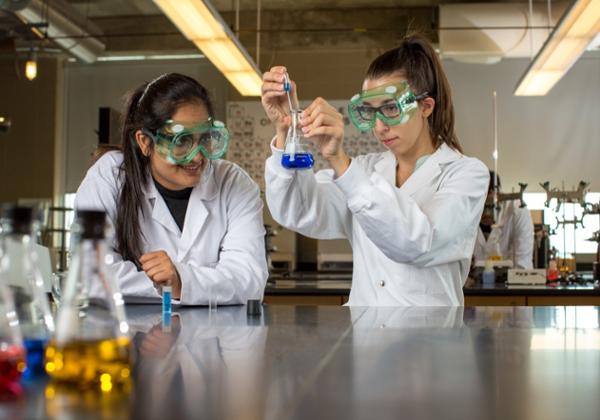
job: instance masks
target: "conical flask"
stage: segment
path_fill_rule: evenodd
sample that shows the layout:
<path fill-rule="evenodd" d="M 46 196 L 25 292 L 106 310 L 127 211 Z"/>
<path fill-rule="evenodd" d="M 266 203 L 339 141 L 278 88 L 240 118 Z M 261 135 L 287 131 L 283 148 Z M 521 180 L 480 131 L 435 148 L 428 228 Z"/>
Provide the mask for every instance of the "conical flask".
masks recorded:
<path fill-rule="evenodd" d="M 107 260 L 105 235 L 106 217 L 103 211 L 85 210 L 77 212 L 73 229 L 77 242 L 72 248 L 73 254 L 65 286 L 63 290 L 57 318 L 56 332 L 46 351 L 46 370 L 51 377 L 62 382 L 75 384 L 79 386 L 98 387 L 106 393 L 114 388 L 127 389 L 130 383 L 130 346 L 129 327 L 126 319 L 123 299 L 115 280 L 105 265 L 112 262 Z M 88 296 L 81 295 L 89 295 L 89 305 L 82 307 L 81 300 L 88 300 Z"/>
<path fill-rule="evenodd" d="M 302 110 L 290 110 L 292 121 L 287 134 L 284 153 L 282 157 L 282 166 L 288 169 L 311 169 L 314 165 L 314 159 L 312 154 L 309 150 L 308 142 L 304 136 L 302 130 L 299 125 L 300 117 Z"/>
<path fill-rule="evenodd" d="M 14 300 L 14 305 L 20 324 L 26 350 L 27 367 L 23 375 L 30 377 L 44 373 L 44 351 L 48 340 L 54 331 L 54 322 L 50 309 L 49 301 L 44 289 L 44 281 L 38 265 L 38 254 L 34 248 L 33 231 L 33 208 L 10 205 L 4 208 L 2 216 L 2 245 L 3 253 L 0 269 L 3 280 L 10 290 Z"/>
<path fill-rule="evenodd" d="M 4 278 L 0 277 L 0 400 L 4 400 L 19 396 L 22 392 L 22 388 L 19 382 L 22 373 L 25 369 L 25 350 L 23 344 L 19 323 L 12 295 Z M 4 253 L 0 247 L 0 259 Z"/>

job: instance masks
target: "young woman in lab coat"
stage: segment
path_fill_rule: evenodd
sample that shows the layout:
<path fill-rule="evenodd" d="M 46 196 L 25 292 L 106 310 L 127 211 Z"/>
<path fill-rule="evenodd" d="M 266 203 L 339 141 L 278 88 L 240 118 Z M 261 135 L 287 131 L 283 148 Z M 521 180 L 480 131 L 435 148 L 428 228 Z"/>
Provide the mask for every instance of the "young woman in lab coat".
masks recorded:
<path fill-rule="evenodd" d="M 89 169 L 76 194 L 75 209 L 101 209 L 106 211 L 114 234 L 109 243 L 112 249 L 112 268 L 125 298 L 160 298 L 162 285 L 171 285 L 173 296 L 184 304 L 207 304 L 210 295 L 220 304 L 244 303 L 249 299 L 261 299 L 268 274 L 264 250 L 264 232 L 261 201 L 258 187 L 243 170 L 234 164 L 219 159 L 227 149 L 228 133 L 223 124 L 213 119 L 213 110 L 206 89 L 193 79 L 183 75 L 173 73 L 163 75 L 137 88 L 129 98 L 122 133 L 122 152 L 113 151 L 105 154 Z"/>
<path fill-rule="evenodd" d="M 312 139 L 332 169 L 317 172 L 288 170 L 281 165 L 282 150 L 290 120 L 286 96 L 283 90 L 285 67 L 274 67 L 263 76 L 262 102 L 266 112 L 276 126 L 276 136 L 272 143 L 272 156 L 267 159 L 265 172 L 267 203 L 275 221 L 304 235 L 319 239 L 347 238 L 352 245 L 354 269 L 349 305 L 404 305 L 459 306 L 464 304 L 462 288 L 468 273 L 479 221 L 483 209 L 489 178 L 488 170 L 479 160 L 464 156 L 454 130 L 454 112 L 450 89 L 440 62 L 428 41 L 414 35 L 403 40 L 400 46 L 381 55 L 371 63 L 359 94 L 352 98 L 348 109 L 353 122 L 360 130 L 369 131 L 386 147 L 388 151 L 350 158 L 344 151 L 344 126 L 342 115 L 322 98 L 317 98 L 303 112 L 302 129 L 306 137 Z"/>

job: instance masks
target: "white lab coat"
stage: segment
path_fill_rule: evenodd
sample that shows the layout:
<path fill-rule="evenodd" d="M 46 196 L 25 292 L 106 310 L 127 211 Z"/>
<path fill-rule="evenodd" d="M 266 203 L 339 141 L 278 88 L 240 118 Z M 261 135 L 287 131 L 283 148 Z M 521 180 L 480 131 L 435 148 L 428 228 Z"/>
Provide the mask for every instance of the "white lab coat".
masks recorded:
<path fill-rule="evenodd" d="M 503 259 L 513 261 L 514 267 L 518 268 L 529 269 L 533 269 L 533 246 L 534 240 L 533 225 L 530 213 L 528 208 L 520 208 L 520 201 L 508 201 L 501 204 L 500 211 L 498 217 L 498 224 L 492 230 L 486 239 L 480 227 L 478 230 L 477 239 L 474 251 L 474 256 L 476 261 L 480 261 L 485 260 L 490 252 L 499 252 L 495 249 L 495 243 L 497 242 L 499 250 Z"/>
<path fill-rule="evenodd" d="M 335 180 L 333 170 L 323 170 L 315 174 L 311 171 L 289 171 L 280 165 L 282 151 L 272 146 L 272 156 L 266 161 L 266 198 L 270 211 L 277 222 L 304 235 L 320 239 L 348 238 L 352 246 L 354 270 L 351 291 L 348 305 L 363 306 L 460 306 L 464 304 L 462 288 L 468 273 L 476 236 L 476 231 L 482 212 L 489 181 L 489 170 L 477 159 L 463 156 L 443 143 L 409 178 L 400 188 L 395 187 L 397 162 L 392 152 L 370 154 L 354 158 L 346 172 Z"/>
<path fill-rule="evenodd" d="M 208 303 L 208 293 L 210 289 L 219 304 L 233 304 L 244 303 L 249 299 L 262 299 L 268 274 L 264 246 L 264 230 L 261 201 L 258 187 L 243 170 L 234 164 L 223 160 L 212 161 L 212 167 L 193 189 L 189 199 L 183 230 L 181 232 L 152 180 L 144 188 L 144 199 L 142 203 L 144 217 L 140 215 L 142 238 L 142 252 L 165 250 L 178 270 L 182 283 L 181 304 L 204 305 Z M 89 169 L 77 192 L 75 203 L 75 209 L 101 209 L 106 211 L 113 231 L 116 219 L 116 207 L 121 184 L 118 173 L 123 157 L 119 151 L 106 154 Z M 112 253 L 115 263 L 109 266 L 124 296 L 160 298 L 159 293 L 151 280 L 130 261 L 124 261 L 118 253 Z M 108 242 L 112 251 L 116 244 L 114 235 Z"/>

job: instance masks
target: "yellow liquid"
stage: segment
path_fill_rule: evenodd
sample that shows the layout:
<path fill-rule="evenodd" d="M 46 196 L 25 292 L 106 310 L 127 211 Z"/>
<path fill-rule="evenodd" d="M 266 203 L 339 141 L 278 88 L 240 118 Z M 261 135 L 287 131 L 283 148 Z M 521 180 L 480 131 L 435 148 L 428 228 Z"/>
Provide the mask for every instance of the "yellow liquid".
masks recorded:
<path fill-rule="evenodd" d="M 130 339 L 126 337 L 121 337 L 116 339 L 80 341 L 75 341 L 58 346 L 54 340 L 50 341 L 46 350 L 45 368 L 47 373 L 54 379 L 63 382 L 68 382 L 82 386 L 99 386 L 102 391 L 106 392 L 110 391 L 115 387 L 129 387 L 131 371 L 130 358 Z"/>

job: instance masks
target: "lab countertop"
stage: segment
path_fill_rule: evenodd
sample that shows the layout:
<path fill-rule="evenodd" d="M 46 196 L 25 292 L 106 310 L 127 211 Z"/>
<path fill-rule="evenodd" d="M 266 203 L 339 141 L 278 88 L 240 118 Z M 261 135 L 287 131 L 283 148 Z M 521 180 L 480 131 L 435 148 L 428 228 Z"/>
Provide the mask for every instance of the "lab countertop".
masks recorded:
<path fill-rule="evenodd" d="M 26 384 L 27 394 L 18 402 L 0 402 L 0 418 L 53 418 L 226 419 L 443 419 L 600 419 L 600 307 L 437 307 L 376 308 L 321 306 L 265 306 L 262 316 L 249 318 L 244 307 L 222 307 L 210 312 L 205 308 L 181 308 L 175 316 L 171 333 L 161 332 L 160 305 L 127 307 L 136 359 L 132 373 L 133 387 L 129 393 L 69 390 L 52 383 L 42 381 Z"/>
<path fill-rule="evenodd" d="M 290 276 L 271 276 L 265 290 L 265 295 L 348 295 L 351 287 L 351 274 L 343 274 L 301 273 L 295 273 Z M 508 285 L 504 283 L 496 283 L 492 285 L 484 285 L 479 283 L 463 288 L 464 295 L 469 296 L 528 295 L 565 296 L 587 296 L 600 295 L 600 288 L 597 283 L 589 281 L 582 284 L 560 285 Z"/>

